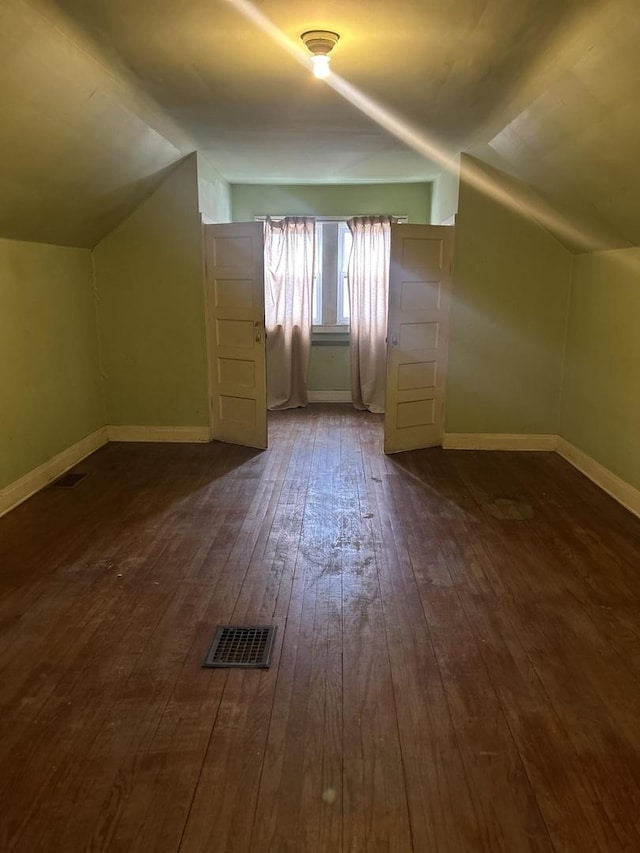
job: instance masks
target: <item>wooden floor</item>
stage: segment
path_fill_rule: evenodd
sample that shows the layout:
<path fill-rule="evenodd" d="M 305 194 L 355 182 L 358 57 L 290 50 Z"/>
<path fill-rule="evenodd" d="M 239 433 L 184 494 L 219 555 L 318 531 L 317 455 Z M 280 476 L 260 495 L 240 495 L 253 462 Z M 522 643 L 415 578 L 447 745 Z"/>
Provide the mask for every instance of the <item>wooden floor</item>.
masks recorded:
<path fill-rule="evenodd" d="M 381 418 L 340 406 L 312 406 L 270 417 L 270 451 L 261 453 L 227 445 L 108 445 L 78 467 L 90 475 L 73 490 L 45 490 L 0 520 L 0 851 L 182 851 L 192 853 L 290 853 L 568 851 L 640 851 L 640 523 L 554 454 L 421 451 L 386 458 L 381 451 Z M 200 668 L 217 623 L 276 623 L 275 657 L 269 670 L 208 670 Z"/>

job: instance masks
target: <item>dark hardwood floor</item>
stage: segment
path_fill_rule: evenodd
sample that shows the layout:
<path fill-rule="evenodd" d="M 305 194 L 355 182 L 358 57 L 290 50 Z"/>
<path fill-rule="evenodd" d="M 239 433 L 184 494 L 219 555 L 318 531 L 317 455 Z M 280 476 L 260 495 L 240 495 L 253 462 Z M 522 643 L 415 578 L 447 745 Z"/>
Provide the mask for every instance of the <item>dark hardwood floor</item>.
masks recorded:
<path fill-rule="evenodd" d="M 270 417 L 270 450 L 262 453 L 228 445 L 108 445 L 77 467 L 89 475 L 74 490 L 44 490 L 0 521 L 0 851 L 179 851 L 193 853 L 448 853 L 639 851 L 640 847 L 640 523 L 555 454 L 418 451 L 387 458 L 381 452 L 381 418 L 340 406 L 314 406 Z M 245 622 L 279 626 L 270 670 L 213 670 L 200 668 L 217 624 Z"/>

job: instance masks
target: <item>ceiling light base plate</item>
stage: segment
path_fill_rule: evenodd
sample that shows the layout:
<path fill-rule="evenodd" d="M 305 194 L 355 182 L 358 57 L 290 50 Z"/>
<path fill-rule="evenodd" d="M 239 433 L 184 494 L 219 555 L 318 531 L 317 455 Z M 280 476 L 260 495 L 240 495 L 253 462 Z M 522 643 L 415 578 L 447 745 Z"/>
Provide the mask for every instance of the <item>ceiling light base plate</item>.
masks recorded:
<path fill-rule="evenodd" d="M 318 30 L 306 31 L 300 37 L 312 55 L 328 55 L 338 41 L 340 37 L 337 33 L 330 31 Z"/>

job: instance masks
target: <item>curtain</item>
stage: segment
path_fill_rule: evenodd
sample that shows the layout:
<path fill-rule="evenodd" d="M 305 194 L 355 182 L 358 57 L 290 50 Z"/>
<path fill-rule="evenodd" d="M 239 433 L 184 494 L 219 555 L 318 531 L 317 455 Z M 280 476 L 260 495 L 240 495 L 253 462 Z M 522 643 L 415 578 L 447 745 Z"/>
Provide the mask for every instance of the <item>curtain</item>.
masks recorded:
<path fill-rule="evenodd" d="M 390 255 L 390 226 L 395 219 L 389 216 L 353 217 L 347 223 L 353 239 L 347 270 L 350 311 L 350 351 L 352 400 L 355 408 L 368 410 L 372 412 L 385 412 L 387 311 Z"/>
<path fill-rule="evenodd" d="M 312 303 L 315 250 L 315 220 L 309 217 L 287 217 L 281 220 L 267 218 L 265 228 L 265 306 L 267 374 L 267 404 L 269 409 L 284 409 L 307 405 L 307 377 L 311 345 Z"/>

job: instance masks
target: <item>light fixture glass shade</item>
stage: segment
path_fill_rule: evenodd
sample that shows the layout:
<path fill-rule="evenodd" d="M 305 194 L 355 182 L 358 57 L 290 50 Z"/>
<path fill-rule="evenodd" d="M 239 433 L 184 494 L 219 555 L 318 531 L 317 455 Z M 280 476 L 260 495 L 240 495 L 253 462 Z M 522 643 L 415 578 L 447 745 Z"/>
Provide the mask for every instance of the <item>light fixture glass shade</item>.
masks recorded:
<path fill-rule="evenodd" d="M 317 54 L 312 56 L 313 70 L 314 76 L 321 79 L 326 79 L 330 73 L 330 66 L 329 68 L 330 59 L 329 55 Z"/>
<path fill-rule="evenodd" d="M 329 54 L 340 39 L 339 34 L 328 30 L 312 30 L 302 33 L 301 38 L 311 55 L 314 75 L 319 78 L 327 78 L 330 73 L 329 63 L 330 59 Z"/>

